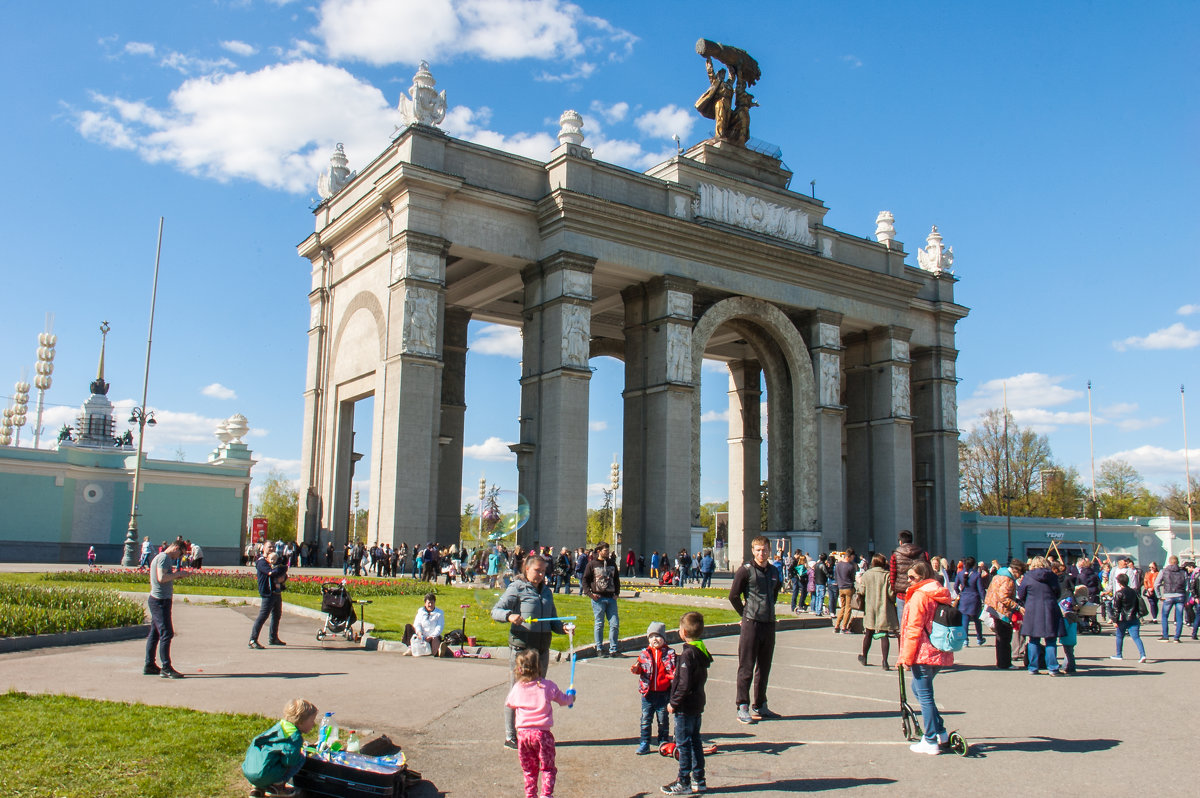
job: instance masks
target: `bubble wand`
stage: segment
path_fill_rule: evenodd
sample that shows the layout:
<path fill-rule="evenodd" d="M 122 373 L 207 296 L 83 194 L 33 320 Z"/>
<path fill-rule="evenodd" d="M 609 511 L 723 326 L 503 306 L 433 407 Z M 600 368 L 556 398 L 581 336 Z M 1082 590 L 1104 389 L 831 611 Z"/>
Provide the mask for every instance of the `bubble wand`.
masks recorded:
<path fill-rule="evenodd" d="M 536 618 L 529 618 L 525 621 L 530 624 L 534 623 L 557 621 L 572 621 L 577 619 L 577 616 L 560 616 L 558 617 Z"/>
<path fill-rule="evenodd" d="M 568 634 L 571 667 L 571 671 L 569 688 L 566 695 L 572 699 L 571 703 L 568 708 L 573 707 L 574 699 L 576 692 L 574 685 L 576 658 L 573 642 L 573 633 L 575 630 L 575 624 L 564 624 L 564 631 Z"/>

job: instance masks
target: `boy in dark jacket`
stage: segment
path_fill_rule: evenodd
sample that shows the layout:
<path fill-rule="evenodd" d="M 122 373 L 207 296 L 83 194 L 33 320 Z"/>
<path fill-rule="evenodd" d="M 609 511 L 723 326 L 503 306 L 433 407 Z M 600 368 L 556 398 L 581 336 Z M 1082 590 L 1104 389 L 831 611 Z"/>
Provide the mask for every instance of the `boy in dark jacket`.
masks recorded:
<path fill-rule="evenodd" d="M 292 796 L 294 791 L 285 783 L 296 775 L 304 764 L 303 735 L 311 731 L 316 723 L 318 711 L 314 705 L 303 699 L 294 699 L 286 705 L 283 719 L 270 729 L 254 738 L 249 747 L 242 767 L 244 775 L 253 786 L 249 794 L 253 798 L 264 796 Z"/>
<path fill-rule="evenodd" d="M 672 680 L 668 711 L 675 715 L 675 735 L 679 766 L 677 780 L 661 788 L 664 794 L 679 795 L 704 792 L 706 788 L 703 750 L 700 737 L 702 715 L 705 704 L 705 683 L 713 658 L 707 651 L 702 640 L 705 619 L 702 614 L 692 611 L 681 616 L 679 631 L 684 644 L 678 657 L 675 675 Z"/>

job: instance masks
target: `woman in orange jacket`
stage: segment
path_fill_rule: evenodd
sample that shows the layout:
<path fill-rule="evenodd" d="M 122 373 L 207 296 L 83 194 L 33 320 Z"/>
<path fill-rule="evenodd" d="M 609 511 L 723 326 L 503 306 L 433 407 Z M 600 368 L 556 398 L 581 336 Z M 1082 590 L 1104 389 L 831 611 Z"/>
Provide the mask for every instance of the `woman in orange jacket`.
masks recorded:
<path fill-rule="evenodd" d="M 900 646 L 899 663 L 911 671 L 913 689 L 921 706 L 924 735 L 923 739 L 909 746 L 913 752 L 934 755 L 940 753 L 942 745 L 948 744 L 948 735 L 934 701 L 933 680 L 940 669 L 953 664 L 953 654 L 934 647 L 930 641 L 929 632 L 937 605 L 951 603 L 950 593 L 934 579 L 931 567 L 927 561 L 919 560 L 911 565 L 908 572 L 910 587 L 906 595 L 903 615 L 900 625 Z"/>

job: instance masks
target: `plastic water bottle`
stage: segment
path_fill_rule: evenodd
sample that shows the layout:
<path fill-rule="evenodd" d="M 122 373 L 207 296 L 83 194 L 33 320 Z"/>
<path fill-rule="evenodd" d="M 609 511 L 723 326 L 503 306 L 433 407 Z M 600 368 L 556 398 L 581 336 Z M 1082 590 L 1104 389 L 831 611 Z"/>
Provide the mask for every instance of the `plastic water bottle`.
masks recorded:
<path fill-rule="evenodd" d="M 346 745 L 345 750 L 349 753 L 359 753 L 361 750 L 361 743 L 356 730 L 351 730 Z"/>
<path fill-rule="evenodd" d="M 322 719 L 318 732 L 318 750 L 327 750 L 331 748 L 333 743 L 337 741 L 338 735 L 338 729 L 336 723 L 333 719 L 334 712 L 327 712 Z"/>

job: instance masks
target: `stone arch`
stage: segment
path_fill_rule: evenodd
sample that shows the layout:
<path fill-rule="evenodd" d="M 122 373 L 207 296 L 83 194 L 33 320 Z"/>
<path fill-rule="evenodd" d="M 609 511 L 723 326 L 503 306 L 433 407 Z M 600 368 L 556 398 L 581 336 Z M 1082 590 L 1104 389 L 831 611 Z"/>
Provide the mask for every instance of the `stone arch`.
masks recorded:
<path fill-rule="evenodd" d="M 692 381 L 696 386 L 693 398 L 692 425 L 692 512 L 697 513 L 700 503 L 700 380 L 704 352 L 713 333 L 726 322 L 737 321 L 742 326 L 756 328 L 779 348 L 790 383 L 792 479 L 794 501 L 790 520 L 794 530 L 816 530 L 819 524 L 816 419 L 816 398 L 815 379 L 807 346 L 793 323 L 779 308 L 763 300 L 747 297 L 732 297 L 718 302 L 704 312 L 692 330 Z"/>
<path fill-rule="evenodd" d="M 625 348 L 624 341 L 612 338 L 600 337 L 592 337 L 590 343 L 589 359 L 602 356 L 609 356 L 625 362 Z"/>
<path fill-rule="evenodd" d="M 377 355 L 375 359 L 376 363 L 383 362 L 385 355 L 385 337 L 386 323 L 383 309 L 377 297 L 370 292 L 362 291 L 355 295 L 340 313 L 336 330 L 329 350 L 331 359 L 330 368 L 330 375 L 338 375 L 338 362 L 343 354 L 341 347 L 348 327 L 358 311 L 365 310 L 373 320 L 376 340 Z M 341 375 L 344 378 L 362 376 L 362 374 Z M 350 341 L 347 345 L 358 345 L 359 341 Z"/>

